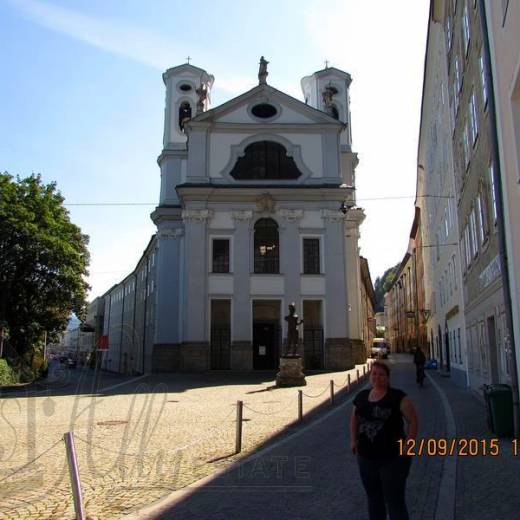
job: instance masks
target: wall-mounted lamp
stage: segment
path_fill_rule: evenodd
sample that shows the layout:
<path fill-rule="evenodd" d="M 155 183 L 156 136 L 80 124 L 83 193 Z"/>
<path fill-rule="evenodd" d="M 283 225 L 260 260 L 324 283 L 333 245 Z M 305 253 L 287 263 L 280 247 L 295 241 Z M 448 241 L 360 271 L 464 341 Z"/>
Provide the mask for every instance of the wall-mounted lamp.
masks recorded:
<path fill-rule="evenodd" d="M 348 204 L 344 201 L 340 204 L 339 210 L 344 214 L 342 215 L 346 215 L 349 210 L 354 207 L 354 204 L 350 203 Z"/>

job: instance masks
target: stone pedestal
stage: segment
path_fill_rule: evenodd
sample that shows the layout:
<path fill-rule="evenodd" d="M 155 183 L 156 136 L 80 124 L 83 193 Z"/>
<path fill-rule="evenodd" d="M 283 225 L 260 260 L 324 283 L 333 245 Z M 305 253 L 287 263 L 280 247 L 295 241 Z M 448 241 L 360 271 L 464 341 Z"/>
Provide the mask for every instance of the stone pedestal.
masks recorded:
<path fill-rule="evenodd" d="M 280 358 L 279 373 L 278 371 L 276 378 L 276 386 L 279 387 L 306 386 L 305 376 L 302 370 L 302 360 L 301 356 L 284 356 Z"/>

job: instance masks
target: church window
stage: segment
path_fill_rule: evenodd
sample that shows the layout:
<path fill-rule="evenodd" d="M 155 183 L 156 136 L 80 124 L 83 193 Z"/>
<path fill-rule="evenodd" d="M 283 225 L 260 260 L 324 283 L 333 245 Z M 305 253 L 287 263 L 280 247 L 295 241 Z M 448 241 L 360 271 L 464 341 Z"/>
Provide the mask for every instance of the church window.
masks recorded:
<path fill-rule="evenodd" d="M 192 89 L 191 85 L 187 84 L 181 84 L 179 88 L 180 90 L 184 92 L 188 92 L 188 91 L 192 90 Z"/>
<path fill-rule="evenodd" d="M 303 238 L 303 274 L 320 274 L 320 238 Z"/>
<path fill-rule="evenodd" d="M 302 175 L 298 169 L 293 158 L 288 156 L 285 148 L 278 143 L 271 141 L 261 141 L 253 143 L 246 147 L 244 155 L 238 159 L 230 175 L 237 180 L 291 180 L 296 179 Z"/>
<path fill-rule="evenodd" d="M 191 119 L 191 116 L 192 112 L 190 104 L 187 102 L 182 102 L 179 108 L 179 126 L 182 132 L 183 130 L 184 132 L 184 126 L 187 121 Z"/>
<path fill-rule="evenodd" d="M 266 103 L 262 103 L 256 105 L 252 107 L 251 111 L 254 116 L 259 118 L 266 119 L 273 117 L 277 114 L 277 109 L 273 105 Z"/>
<path fill-rule="evenodd" d="M 229 239 L 213 239 L 212 244 L 212 273 L 229 273 L 230 271 L 229 264 L 230 266 L 230 248 Z"/>
<path fill-rule="evenodd" d="M 279 239 L 278 224 L 272 219 L 268 218 L 264 218 L 259 220 L 255 223 L 254 230 L 254 272 L 262 274 L 273 273 L 279 273 Z"/>

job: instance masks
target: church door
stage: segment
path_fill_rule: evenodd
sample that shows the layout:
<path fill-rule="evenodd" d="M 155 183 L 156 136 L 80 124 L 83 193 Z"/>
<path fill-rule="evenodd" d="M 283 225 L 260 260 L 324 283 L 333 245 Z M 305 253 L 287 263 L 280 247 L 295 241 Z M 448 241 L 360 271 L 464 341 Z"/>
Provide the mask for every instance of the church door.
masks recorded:
<path fill-rule="evenodd" d="M 279 358 L 280 328 L 279 315 L 280 317 L 280 302 L 276 300 L 258 300 L 253 302 L 253 365 L 254 369 L 265 370 L 273 370 L 278 368 Z"/>

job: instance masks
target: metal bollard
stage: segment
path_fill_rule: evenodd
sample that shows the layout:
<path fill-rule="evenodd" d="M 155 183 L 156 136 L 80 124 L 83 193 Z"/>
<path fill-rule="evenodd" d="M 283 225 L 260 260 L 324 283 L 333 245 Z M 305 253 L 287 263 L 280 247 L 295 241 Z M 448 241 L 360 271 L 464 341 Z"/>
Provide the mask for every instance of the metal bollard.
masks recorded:
<path fill-rule="evenodd" d="M 237 454 L 241 452 L 242 436 L 243 409 L 243 401 L 237 401 L 237 405 L 236 428 L 236 444 L 235 453 Z"/>
<path fill-rule="evenodd" d="M 359 373 L 359 369 L 356 369 L 356 384 L 360 383 L 359 382 L 360 375 Z"/>
<path fill-rule="evenodd" d="M 298 422 L 302 422 L 303 418 L 303 394 L 302 390 L 298 390 Z"/>
<path fill-rule="evenodd" d="M 334 402 L 334 381 L 332 380 L 330 380 L 330 404 L 332 405 Z"/>
<path fill-rule="evenodd" d="M 367 366 L 363 365 L 363 377 L 365 377 L 366 373 L 366 367 Z"/>
<path fill-rule="evenodd" d="M 68 432 L 64 434 L 64 442 L 65 442 L 67 458 L 71 483 L 71 487 L 73 495 L 74 507 L 76 515 L 76 520 L 85 520 L 85 511 L 83 505 L 80 477 L 78 468 L 74 441 L 73 432 Z"/>
<path fill-rule="evenodd" d="M 350 392 L 351 383 L 351 379 L 350 372 L 347 376 L 347 382 L 348 388 L 347 386 L 347 391 Z"/>

